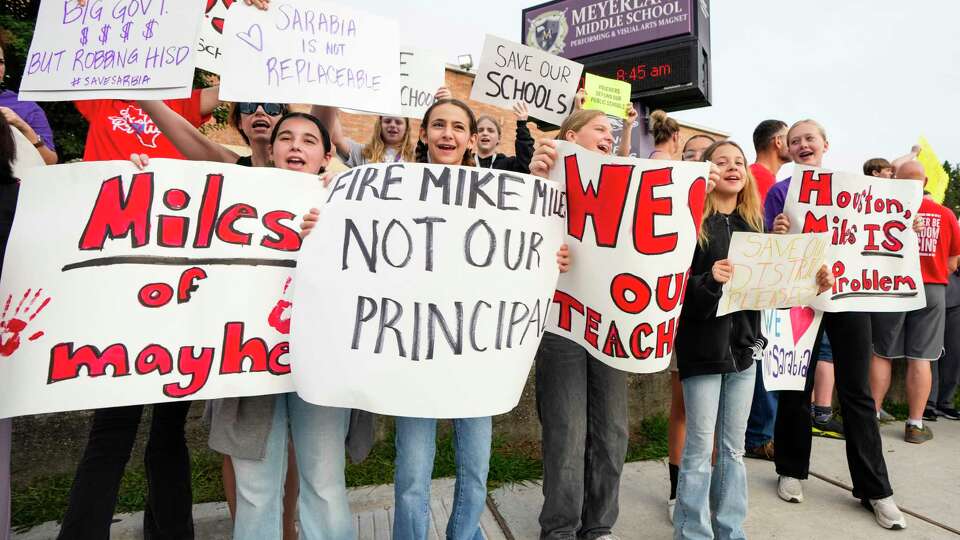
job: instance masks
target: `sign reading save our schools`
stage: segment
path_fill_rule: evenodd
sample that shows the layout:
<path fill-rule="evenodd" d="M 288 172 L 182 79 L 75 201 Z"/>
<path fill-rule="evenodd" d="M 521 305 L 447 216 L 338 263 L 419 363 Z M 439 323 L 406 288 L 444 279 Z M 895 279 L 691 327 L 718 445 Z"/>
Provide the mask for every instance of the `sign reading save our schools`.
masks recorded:
<path fill-rule="evenodd" d="M 63 0 L 43 0 L 39 9 L 36 26 L 20 88 L 21 98 L 42 101 L 71 100 L 79 97 L 136 98 L 139 90 L 152 89 L 151 98 L 184 97 L 190 93 L 194 69 L 194 48 L 204 5 L 199 1 L 123 1 L 89 0 L 84 6 Z"/>
<path fill-rule="evenodd" d="M 487 34 L 485 40 L 477 75 L 474 80 L 470 99 L 510 110 L 515 102 L 522 101 L 528 106 L 530 116 L 559 126 L 573 109 L 573 103 L 583 68 L 581 64 L 529 47 Z"/>
<path fill-rule="evenodd" d="M 315 176 L 265 168 L 159 159 L 147 171 L 136 171 L 130 162 L 93 162 L 35 168 L 23 180 L 0 283 L 0 381 L 0 417 L 179 400 L 267 394 L 290 391 L 288 346 L 290 281 L 300 243 L 297 221 L 323 190 Z"/>
<path fill-rule="evenodd" d="M 285 0 L 272 3 L 265 12 L 236 1 L 231 7 L 225 23 L 220 95 L 222 99 L 232 101 L 271 101 L 285 103 L 306 103 L 336 106 L 370 112 L 397 115 L 400 111 L 400 72 L 397 23 L 386 18 L 361 12 L 347 5 L 309 0 Z"/>
<path fill-rule="evenodd" d="M 558 273 L 556 255 L 563 239 L 563 186 L 527 175 L 469 167 L 417 164 L 377 164 L 352 169 L 331 180 L 315 231 L 306 238 L 298 263 L 291 338 L 292 365 L 297 392 L 307 401 L 321 405 L 356 408 L 392 415 L 435 418 L 479 417 L 505 413 L 517 405 L 545 327 Z"/>
<path fill-rule="evenodd" d="M 797 165 L 794 171 L 786 198 L 784 210 L 790 221 L 790 232 L 829 232 L 831 243 L 827 264 L 835 277 L 833 290 L 818 296 L 810 306 L 829 312 L 856 311 L 908 311 L 924 307 L 926 302 L 919 262 L 918 239 L 911 227 L 922 200 L 922 187 L 919 181 L 876 178 Z"/>
<path fill-rule="evenodd" d="M 762 368 L 764 388 L 768 391 L 791 390 L 803 390 L 807 380 L 807 374 L 823 313 L 806 306 L 798 306 L 787 309 L 762 310 L 761 331 L 768 342 L 763 354 Z"/>
<path fill-rule="evenodd" d="M 657 372 L 667 367 L 673 348 L 687 275 L 695 248 L 697 231 L 702 216 L 708 170 L 708 164 L 611 157 L 588 151 L 572 143 L 559 142 L 558 159 L 551 173 L 551 179 L 566 185 L 567 219 L 567 242 L 570 247 L 572 264 L 569 272 L 560 276 L 547 330 L 572 340 L 586 348 L 594 357 L 615 368 L 632 372 Z"/>

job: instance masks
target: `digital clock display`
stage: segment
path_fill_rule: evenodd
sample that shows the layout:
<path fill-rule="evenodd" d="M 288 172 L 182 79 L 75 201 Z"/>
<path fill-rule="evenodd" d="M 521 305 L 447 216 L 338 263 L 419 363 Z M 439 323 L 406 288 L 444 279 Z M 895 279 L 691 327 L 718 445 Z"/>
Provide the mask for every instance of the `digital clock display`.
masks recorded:
<path fill-rule="evenodd" d="M 695 56 L 691 55 L 691 49 L 687 44 L 683 43 L 672 47 L 655 50 L 649 50 L 631 54 L 624 54 L 608 60 L 598 60 L 594 62 L 585 62 L 587 72 L 597 75 L 630 83 L 633 95 L 692 82 L 692 74 L 694 73 L 689 62 L 697 60 Z"/>

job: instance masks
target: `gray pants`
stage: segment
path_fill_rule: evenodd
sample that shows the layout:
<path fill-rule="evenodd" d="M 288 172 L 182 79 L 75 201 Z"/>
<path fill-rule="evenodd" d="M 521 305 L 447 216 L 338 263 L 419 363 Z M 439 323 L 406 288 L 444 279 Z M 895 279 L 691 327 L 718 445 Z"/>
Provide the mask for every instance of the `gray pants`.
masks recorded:
<path fill-rule="evenodd" d="M 10 540 L 10 464 L 12 429 L 12 419 L 0 419 L 0 540 Z"/>
<path fill-rule="evenodd" d="M 536 389 L 538 413 L 542 427 L 543 479 L 544 504 L 539 518 L 541 539 L 592 539 L 611 533 L 619 512 L 619 484 L 628 444 L 627 399 L 627 374 L 610 367 L 591 357 L 586 350 L 573 342 L 550 333 L 545 333 L 536 357 Z"/>
<path fill-rule="evenodd" d="M 960 306 L 946 308 L 946 318 L 944 338 L 944 354 L 938 362 L 931 363 L 932 371 L 932 382 L 930 396 L 928 400 L 928 407 L 941 409 L 945 408 L 954 409 L 954 401 L 960 378 Z"/>

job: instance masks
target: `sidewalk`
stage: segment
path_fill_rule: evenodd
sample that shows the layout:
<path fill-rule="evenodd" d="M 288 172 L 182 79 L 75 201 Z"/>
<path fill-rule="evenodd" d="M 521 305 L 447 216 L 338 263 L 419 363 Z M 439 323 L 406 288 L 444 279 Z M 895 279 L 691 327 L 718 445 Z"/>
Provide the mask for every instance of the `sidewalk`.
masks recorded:
<path fill-rule="evenodd" d="M 881 428 L 884 450 L 897 501 L 908 513 L 908 528 L 904 531 L 886 531 L 877 526 L 872 514 L 863 509 L 844 487 L 850 484 L 842 441 L 815 438 L 811 478 L 804 483 L 805 501 L 801 504 L 787 504 L 776 496 L 776 477 L 772 463 L 747 459 L 750 494 L 750 510 L 745 529 L 750 539 L 873 540 L 879 538 L 904 539 L 960 539 L 960 514 L 957 510 L 960 489 L 960 422 L 943 420 L 931 424 L 935 439 L 922 445 L 909 445 L 902 440 L 903 423 L 894 423 Z M 666 496 L 669 486 L 667 467 L 663 461 L 649 461 L 626 464 L 620 494 L 621 510 L 616 533 L 624 540 L 671 538 L 672 528 L 666 515 Z M 506 486 L 491 493 L 489 506 L 481 524 L 489 540 L 536 540 L 539 532 L 537 518 L 542 500 L 540 483 Z M 392 522 L 392 485 L 350 489 L 350 501 L 357 520 L 358 538 L 362 540 L 387 540 Z M 224 503 L 211 503 L 194 507 L 197 540 L 229 539 L 231 527 Z M 435 524 L 430 539 L 442 539 L 453 495 L 453 479 L 434 480 L 432 506 Z M 119 515 L 110 537 L 115 540 L 139 539 L 142 514 Z M 17 540 L 53 540 L 56 536 L 57 524 L 48 523 L 13 537 Z"/>

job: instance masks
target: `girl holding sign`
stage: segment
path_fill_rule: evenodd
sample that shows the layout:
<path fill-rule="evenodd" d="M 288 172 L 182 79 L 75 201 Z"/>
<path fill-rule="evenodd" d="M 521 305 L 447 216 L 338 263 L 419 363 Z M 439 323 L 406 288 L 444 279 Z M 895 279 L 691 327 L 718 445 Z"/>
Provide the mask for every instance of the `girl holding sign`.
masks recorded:
<path fill-rule="evenodd" d="M 528 114 L 526 103 L 519 101 L 513 106 L 513 111 L 517 119 L 516 124 L 515 156 L 511 157 L 496 151 L 501 139 L 502 127 L 494 117 L 487 115 L 482 115 L 477 119 L 478 135 L 476 158 L 477 166 L 523 173 L 529 173 L 529 166 L 534 150 L 534 141 L 527 126 Z"/>
<path fill-rule="evenodd" d="M 313 106 L 311 112 L 328 127 L 338 155 L 347 167 L 354 167 L 371 163 L 414 162 L 415 140 L 411 132 L 409 119 L 402 117 L 378 116 L 369 143 L 360 144 L 345 136 L 339 119 L 338 108 L 325 106 Z"/>
<path fill-rule="evenodd" d="M 871 319 L 867 312 L 824 313 L 820 333 L 826 332 L 833 350 L 833 359 L 837 391 L 843 415 L 843 428 L 846 439 L 847 458 L 853 484 L 853 495 L 861 500 L 863 505 L 874 513 L 878 524 L 887 529 L 901 529 L 906 527 L 905 519 L 893 499 L 882 449 L 882 445 L 868 378 L 872 349 Z M 807 479 L 812 444 L 810 403 L 821 339 L 819 334 L 808 371 L 807 385 L 805 391 L 780 391 L 774 437 L 777 442 L 775 460 L 778 476 L 778 496 L 788 502 L 800 503 L 803 499 L 801 480 Z M 787 134 L 788 149 L 794 163 L 821 168 L 823 156 L 829 146 L 824 128 L 814 120 L 802 120 L 792 125 Z M 791 179 L 787 178 L 773 186 L 768 193 L 764 207 L 767 224 L 775 233 L 788 233 L 791 223 L 783 211 Z"/>

